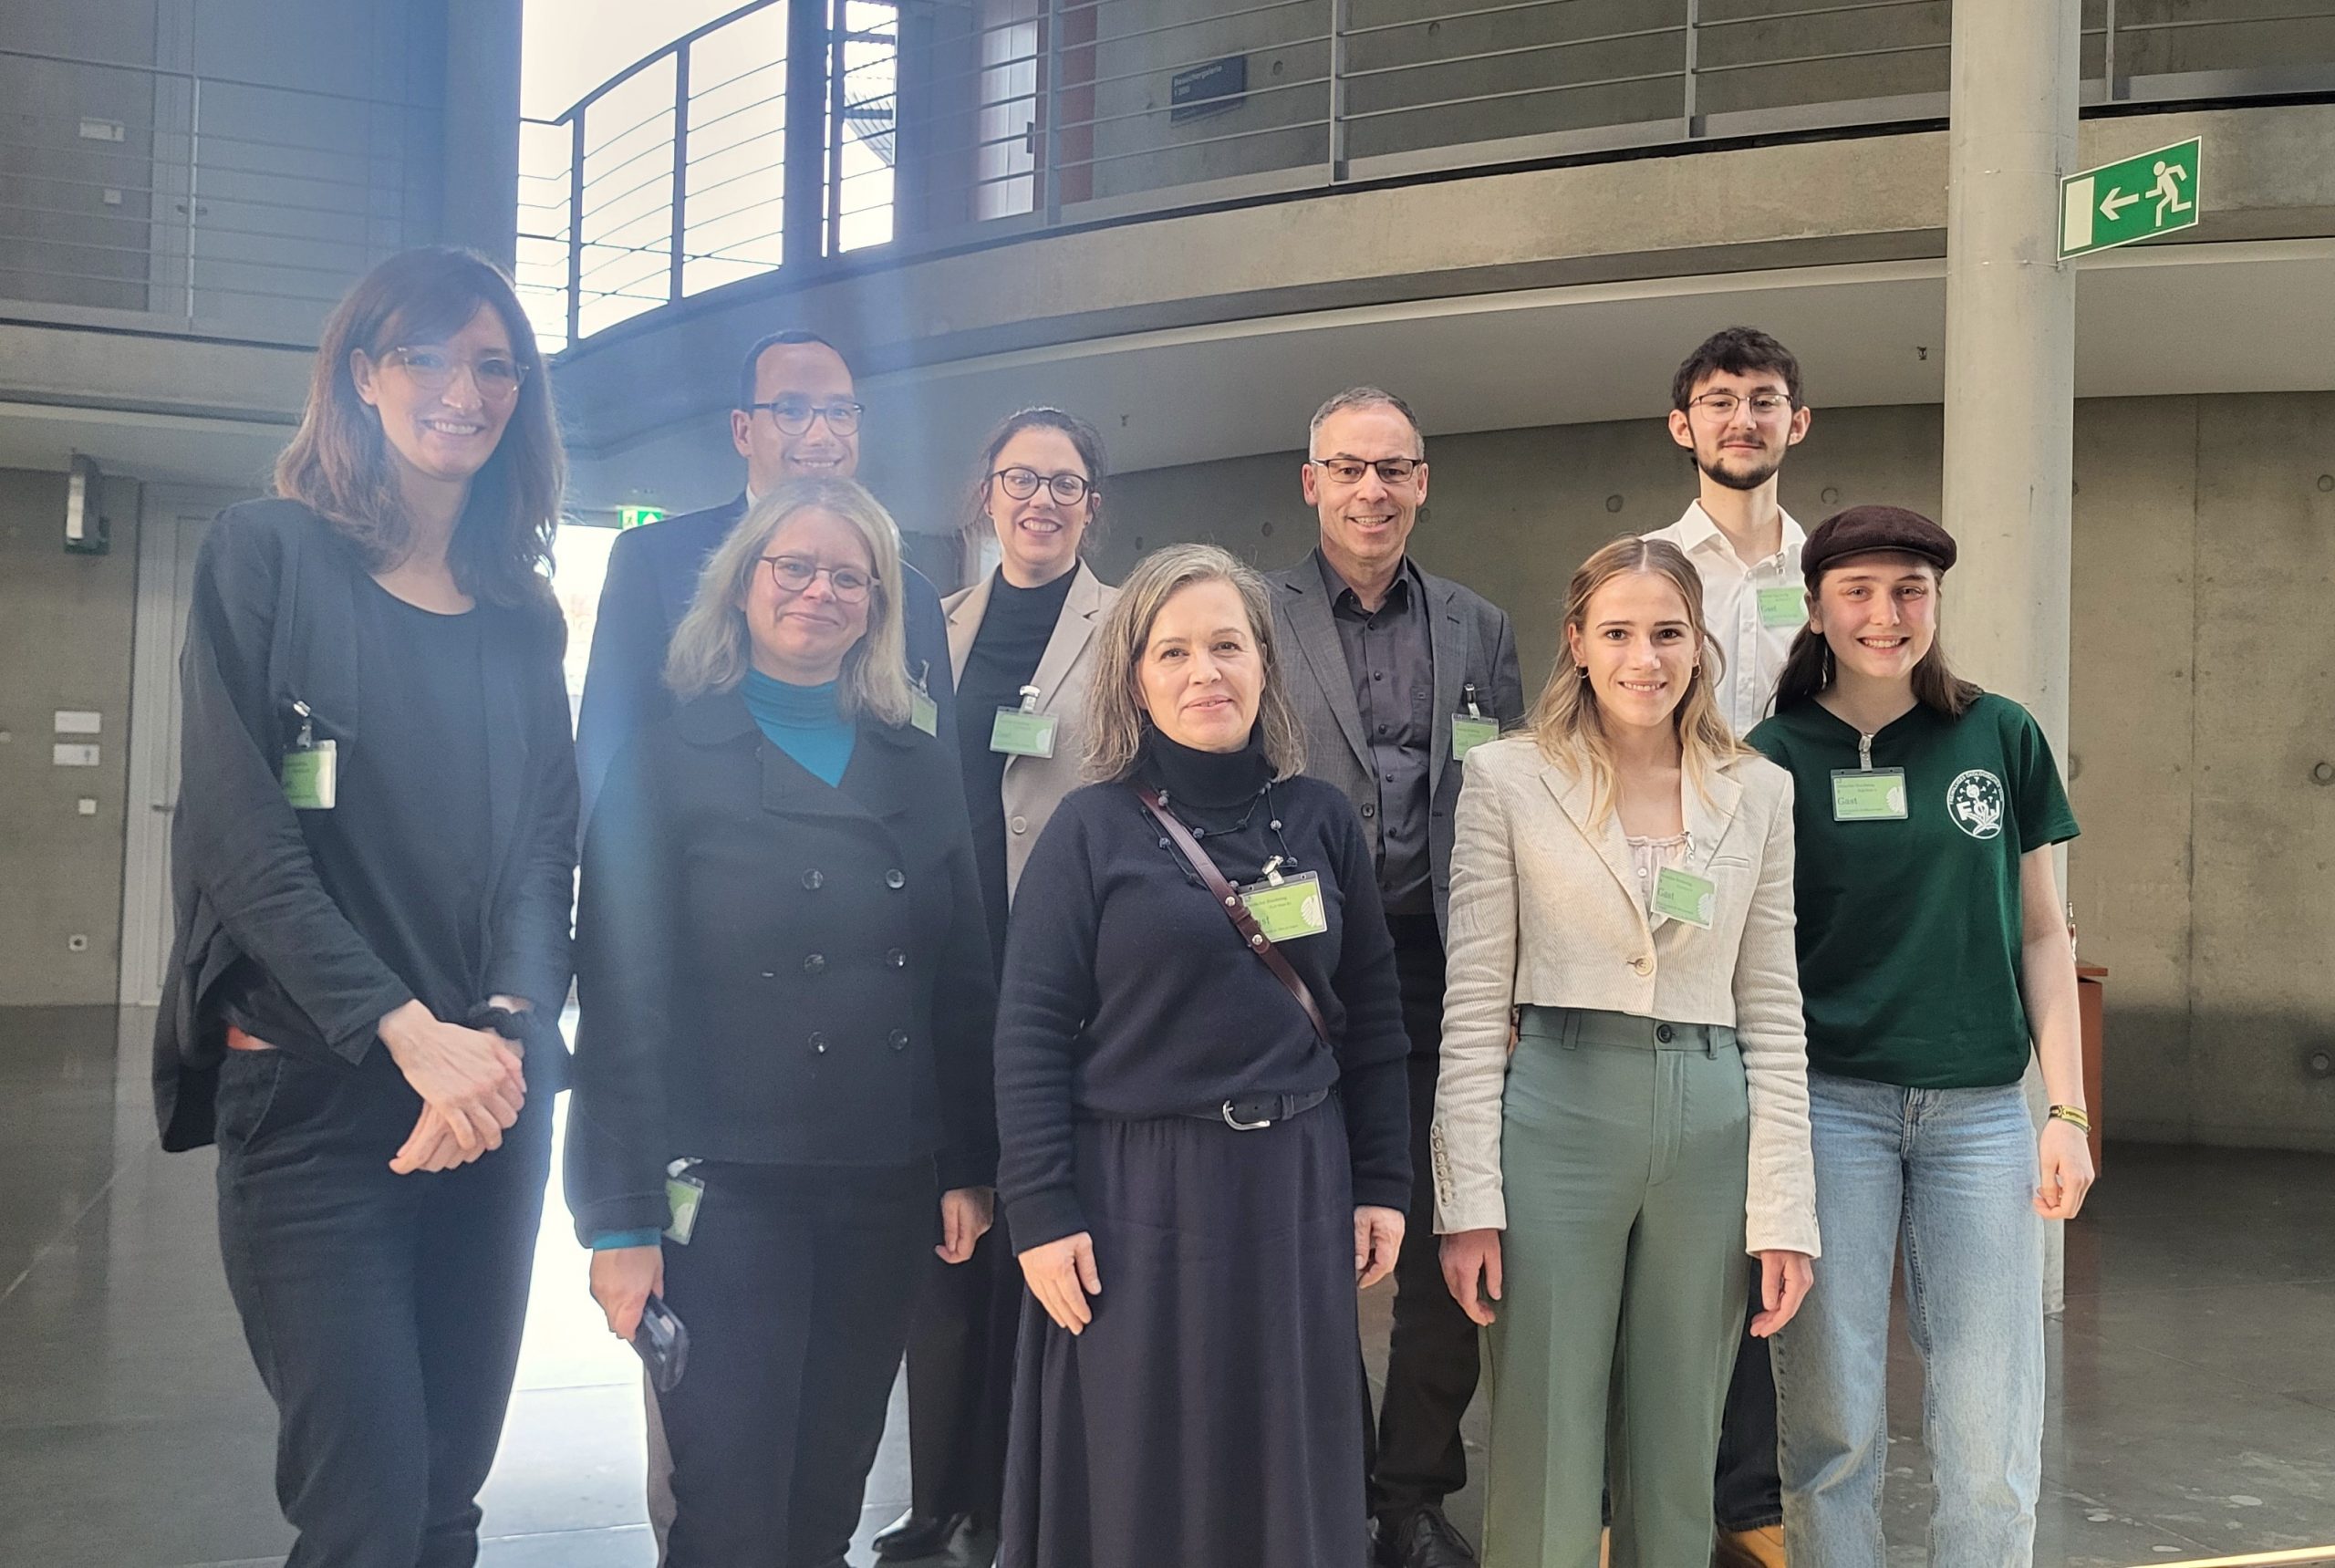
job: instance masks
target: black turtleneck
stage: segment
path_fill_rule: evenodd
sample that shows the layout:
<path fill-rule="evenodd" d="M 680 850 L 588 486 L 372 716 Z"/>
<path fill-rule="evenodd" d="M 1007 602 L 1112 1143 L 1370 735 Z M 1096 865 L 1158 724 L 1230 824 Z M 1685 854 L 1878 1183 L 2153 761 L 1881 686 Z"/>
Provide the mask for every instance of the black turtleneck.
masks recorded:
<path fill-rule="evenodd" d="M 1000 570 L 991 576 L 989 601 L 957 687 L 960 761 L 985 909 L 995 954 L 1001 960 L 1008 908 L 1007 826 L 1001 794 L 1007 755 L 989 748 L 994 716 L 998 708 L 1019 706 L 1021 689 L 1031 683 L 1054 630 L 1077 574 L 1075 568 L 1036 588 L 1015 587 Z"/>
<path fill-rule="evenodd" d="M 1202 751 L 1181 744 L 1153 728 L 1146 731 L 1140 776 L 1178 806 L 1196 808 L 1204 817 L 1216 817 L 1228 811 L 1237 814 L 1261 794 L 1271 782 L 1271 767 L 1264 753 L 1261 734 L 1253 731 L 1246 745 L 1230 753 Z"/>
<path fill-rule="evenodd" d="M 1328 930 L 1276 944 L 1313 992 L 1332 1033 L 1325 1048 L 1293 998 L 1242 940 L 1211 894 L 1141 805 L 1131 782 L 1089 785 L 1066 796 L 1035 846 L 1020 882 L 1009 939 L 994 1056 L 1002 1156 L 999 1181 L 1017 1247 L 1034 1246 L 1085 1229 L 1073 1161 L 1077 1119 L 1145 1119 L 1209 1108 L 1234 1096 L 1337 1087 L 1348 1135 L 1355 1203 L 1407 1209 L 1410 1190 L 1406 1061 L 1409 1049 L 1372 855 L 1352 806 L 1336 788 L 1304 775 L 1269 784 L 1270 767 L 1256 742 L 1231 754 L 1196 752 L 1153 732 L 1133 781 L 1157 785 L 1230 881 L 1253 883 L 1275 855 L 1286 871 L 1320 877 Z"/>

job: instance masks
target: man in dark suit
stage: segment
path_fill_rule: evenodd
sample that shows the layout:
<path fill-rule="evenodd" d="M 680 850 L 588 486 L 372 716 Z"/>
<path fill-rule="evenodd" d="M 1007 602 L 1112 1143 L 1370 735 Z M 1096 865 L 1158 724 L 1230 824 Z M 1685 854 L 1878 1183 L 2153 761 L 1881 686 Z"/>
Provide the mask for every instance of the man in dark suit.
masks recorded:
<path fill-rule="evenodd" d="M 1289 688 L 1307 732 L 1308 773 L 1343 787 L 1359 814 L 1377 862 L 1409 1033 L 1414 1196 L 1399 1257 L 1385 1394 L 1371 1448 L 1370 1507 L 1377 1521 L 1377 1558 L 1387 1568 L 1471 1568 L 1477 1558 L 1444 1516 L 1443 1500 L 1467 1481 L 1459 1423 L 1479 1382 L 1477 1331 L 1441 1281 L 1428 1142 L 1438 1069 L 1452 822 L 1468 745 L 1521 723 L 1524 708 L 1512 628 L 1506 613 L 1462 586 L 1419 571 L 1406 548 L 1428 486 L 1423 437 L 1407 405 L 1378 388 L 1354 388 L 1330 399 L 1313 417 L 1301 484 L 1320 519 L 1320 546 L 1297 565 L 1270 576 Z"/>
<path fill-rule="evenodd" d="M 781 331 L 754 343 L 743 360 L 731 424 L 734 446 L 747 464 L 745 491 L 724 504 L 630 529 L 618 537 L 608 556 L 577 726 L 576 750 L 583 818 L 586 822 L 610 764 L 628 740 L 674 709 L 661 677 L 670 637 L 695 597 L 702 565 L 745 514 L 751 501 L 792 478 L 856 476 L 862 410 L 847 364 L 834 345 L 807 331 Z M 931 699 L 937 736 L 955 754 L 954 698 L 945 619 L 934 585 L 902 561 L 908 674 Z M 653 1388 L 643 1383 L 648 1404 L 649 1511 L 661 1559 L 673 1512 L 669 1461 Z"/>
<path fill-rule="evenodd" d="M 702 564 L 745 513 L 750 502 L 791 478 L 855 477 L 858 464 L 861 414 L 849 367 L 835 346 L 807 331 L 783 331 L 759 340 L 744 358 L 731 422 L 733 444 L 747 464 L 745 491 L 727 503 L 625 532 L 609 553 L 578 723 L 578 764 L 586 818 L 610 763 L 627 739 L 672 710 L 661 674 L 669 637 L 694 597 Z M 939 739 L 954 746 L 954 706 L 945 621 L 934 585 L 903 562 L 908 673 L 924 687 L 937 709 Z"/>

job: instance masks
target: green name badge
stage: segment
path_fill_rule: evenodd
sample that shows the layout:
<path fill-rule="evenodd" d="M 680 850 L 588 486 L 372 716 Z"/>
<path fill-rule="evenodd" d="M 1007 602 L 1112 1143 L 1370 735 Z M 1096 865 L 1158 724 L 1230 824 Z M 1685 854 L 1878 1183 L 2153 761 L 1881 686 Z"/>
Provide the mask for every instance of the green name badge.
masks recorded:
<path fill-rule="evenodd" d="M 1799 625 L 1807 618 L 1805 590 L 1797 585 L 1778 587 L 1764 587 L 1758 589 L 1758 601 L 1760 623 L 1763 628 L 1775 628 Z"/>
<path fill-rule="evenodd" d="M 991 751 L 1006 754 L 1051 758 L 1054 753 L 1055 715 L 1023 711 L 1016 707 L 997 709 L 990 743 Z"/>
<path fill-rule="evenodd" d="M 1715 881 L 1674 867 L 1663 867 L 1656 875 L 1652 908 L 1655 913 L 1706 930 L 1714 924 L 1717 890 Z"/>
<path fill-rule="evenodd" d="M 701 1179 L 684 1175 L 669 1178 L 666 1187 L 671 1219 L 663 1234 L 677 1243 L 686 1245 L 690 1241 L 704 1195 L 705 1188 Z"/>
<path fill-rule="evenodd" d="M 1852 770 L 1840 768 L 1832 772 L 1834 819 L 1838 822 L 1902 820 L 1907 817 L 1904 769 Z"/>
<path fill-rule="evenodd" d="M 1456 713 L 1452 719 L 1451 753 L 1453 762 L 1460 762 L 1477 746 L 1500 738 L 1499 723 L 1496 718 Z"/>
<path fill-rule="evenodd" d="M 1269 940 L 1275 943 L 1326 932 L 1326 916 L 1317 875 L 1305 873 L 1247 886 L 1239 890 L 1243 903 Z"/>
<path fill-rule="evenodd" d="M 913 726 L 929 735 L 937 737 L 938 724 L 938 707 L 933 699 L 921 689 L 914 689 L 911 695 L 911 722 Z"/>
<path fill-rule="evenodd" d="M 334 810 L 337 799 L 337 742 L 327 740 L 304 747 L 288 748 L 284 754 L 280 778 L 286 800 L 297 810 Z"/>

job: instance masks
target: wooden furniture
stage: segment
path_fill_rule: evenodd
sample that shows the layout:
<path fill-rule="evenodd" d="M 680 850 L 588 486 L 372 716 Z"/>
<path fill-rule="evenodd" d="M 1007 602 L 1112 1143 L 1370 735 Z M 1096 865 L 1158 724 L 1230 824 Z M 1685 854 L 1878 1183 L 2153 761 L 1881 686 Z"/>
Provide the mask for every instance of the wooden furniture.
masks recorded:
<path fill-rule="evenodd" d="M 2087 1112 L 2092 1127 L 2088 1138 L 2096 1175 L 2102 1169 L 2104 1115 L 2102 1086 L 2104 982 L 2110 972 L 2105 967 L 2080 962 L 2077 967 L 2083 1084 Z"/>

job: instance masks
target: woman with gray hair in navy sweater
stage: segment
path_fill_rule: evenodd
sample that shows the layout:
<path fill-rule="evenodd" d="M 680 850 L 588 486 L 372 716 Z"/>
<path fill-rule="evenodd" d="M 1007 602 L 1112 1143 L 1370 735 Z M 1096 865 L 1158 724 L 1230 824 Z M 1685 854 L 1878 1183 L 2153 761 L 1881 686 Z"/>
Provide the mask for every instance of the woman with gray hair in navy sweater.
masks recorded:
<path fill-rule="evenodd" d="M 1265 587 L 1251 570 L 1214 546 L 1180 545 L 1139 564 L 1100 634 L 1091 698 L 1089 784 L 1065 797 L 1024 869 L 1010 934 L 995 1051 L 1002 1196 L 1033 1301 L 1024 1305 L 999 1561 L 1009 1568 L 1175 1568 L 1203 1562 L 1219 1568 L 1349 1568 L 1366 1552 L 1356 1292 L 1392 1269 L 1410 1189 L 1405 1031 L 1371 854 L 1351 806 L 1335 788 L 1302 775 L 1302 735 L 1279 680 Z"/>

